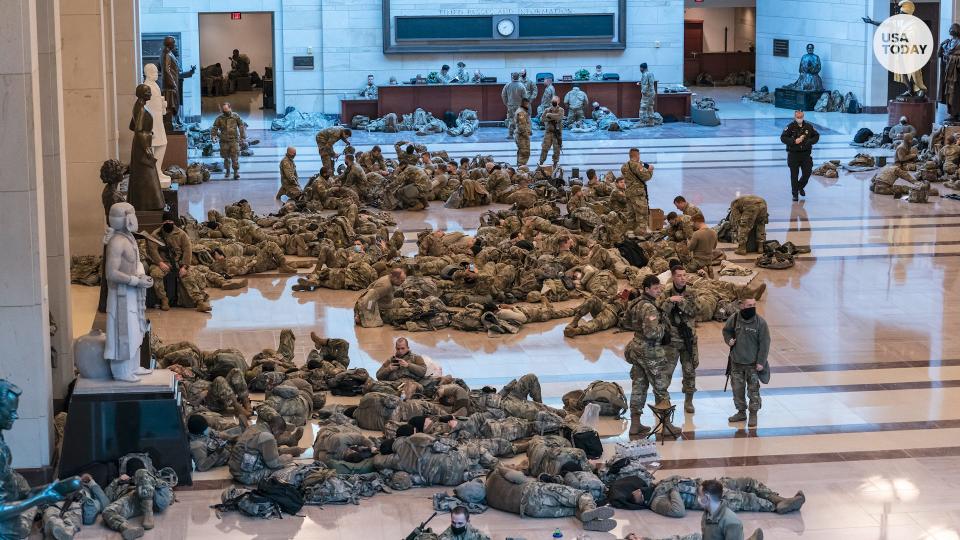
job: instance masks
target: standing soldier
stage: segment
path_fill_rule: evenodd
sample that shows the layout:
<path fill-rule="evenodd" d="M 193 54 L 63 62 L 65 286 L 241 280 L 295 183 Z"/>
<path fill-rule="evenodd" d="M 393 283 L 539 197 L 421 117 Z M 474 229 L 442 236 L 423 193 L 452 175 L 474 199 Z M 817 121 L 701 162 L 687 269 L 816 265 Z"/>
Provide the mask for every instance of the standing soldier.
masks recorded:
<path fill-rule="evenodd" d="M 650 432 L 651 428 L 640 423 L 640 419 L 646 400 L 648 388 L 652 385 L 657 408 L 669 408 L 669 396 L 668 389 L 672 375 L 669 368 L 664 348 L 665 341 L 669 344 L 669 325 L 655 303 L 661 292 L 661 285 L 656 275 L 648 275 L 642 282 L 643 293 L 628 305 L 625 320 L 626 329 L 635 331 L 633 340 L 625 348 L 625 360 L 632 365 L 630 375 L 632 382 L 630 403 L 631 419 L 629 434 L 635 436 L 643 436 Z"/>
<path fill-rule="evenodd" d="M 756 195 L 744 195 L 736 199 L 731 203 L 730 220 L 736 227 L 736 241 L 738 246 L 734 253 L 746 256 L 749 238 L 753 236 L 757 246 L 757 251 L 762 253 L 763 245 L 766 241 L 766 233 L 765 226 L 769 220 L 767 203 L 763 198 Z"/>
<path fill-rule="evenodd" d="M 515 112 L 517 156 L 517 166 L 525 166 L 529 160 L 530 150 L 530 140 L 532 132 L 531 120 L 529 112 L 530 102 L 526 97 L 521 102 L 521 106 Z"/>
<path fill-rule="evenodd" d="M 520 73 L 520 80 L 524 87 L 525 93 L 524 91 L 525 98 L 529 100 L 532 103 L 538 95 L 538 90 L 536 82 L 527 78 L 527 70 L 523 69 Z"/>
<path fill-rule="evenodd" d="M 672 376 L 679 358 L 682 371 L 682 387 L 685 397 L 684 409 L 686 413 L 694 413 L 693 396 L 696 390 L 696 369 L 699 365 L 696 329 L 696 312 L 695 294 L 692 288 L 687 287 L 685 268 L 677 261 L 670 267 L 672 284 L 662 292 L 658 300 L 659 306 L 668 319 L 670 327 L 671 343 L 665 349 L 667 357 L 668 371 Z"/>
<path fill-rule="evenodd" d="M 629 161 L 621 166 L 621 173 L 625 181 L 626 188 L 625 192 L 630 208 L 630 219 L 636 233 L 645 233 L 649 226 L 649 202 L 647 184 L 652 178 L 654 165 L 641 162 L 639 149 L 632 147 L 629 151 Z"/>
<path fill-rule="evenodd" d="M 302 192 L 299 183 L 297 170 L 294 161 L 296 154 L 296 148 L 292 146 L 288 146 L 285 157 L 280 162 L 281 185 L 275 199 L 280 200 L 284 194 L 290 199 L 298 199 L 302 196 Z"/>
<path fill-rule="evenodd" d="M 541 153 L 538 165 L 542 166 L 546 159 L 549 149 L 553 147 L 553 165 L 555 169 L 559 162 L 562 145 L 562 137 L 563 121 L 565 113 L 564 109 L 560 105 L 560 98 L 554 95 L 549 109 L 545 110 L 541 117 L 541 123 L 545 126 L 545 131 L 541 149 Z"/>
<path fill-rule="evenodd" d="M 374 81 L 374 75 L 370 74 L 367 77 L 366 85 L 361 88 L 359 92 L 359 98 L 374 100 L 378 99 L 378 88 Z"/>
<path fill-rule="evenodd" d="M 231 163 L 234 171 L 233 180 L 239 180 L 239 165 L 240 141 L 246 140 L 245 124 L 238 114 L 234 113 L 229 102 L 225 102 L 221 107 L 222 114 L 216 118 L 211 128 L 211 136 L 212 142 L 216 143 L 219 137 L 220 143 L 220 154 L 222 158 L 225 171 L 224 178 L 230 178 Z"/>
<path fill-rule="evenodd" d="M 506 126 L 508 130 L 507 139 L 514 139 L 514 115 L 522 100 L 525 96 L 526 91 L 524 85 L 519 81 L 519 72 L 513 72 L 511 76 L 512 81 L 504 86 L 501 93 L 502 100 L 507 110 Z"/>
<path fill-rule="evenodd" d="M 353 134 L 349 128 L 337 126 L 332 126 L 323 129 L 318 132 L 315 138 L 322 161 L 322 166 L 332 173 L 335 170 L 334 165 L 334 161 L 336 154 L 333 147 L 337 142 L 342 140 L 348 145 L 350 145 L 349 137 Z"/>
<path fill-rule="evenodd" d="M 756 300 L 751 297 L 743 301 L 741 309 L 727 320 L 722 331 L 724 340 L 730 347 L 728 369 L 737 413 L 727 419 L 732 423 L 747 420 L 746 410 L 749 406 L 748 427 L 756 427 L 758 411 L 761 407 L 760 386 L 761 377 L 768 381 L 769 374 L 768 355 L 770 344 L 770 334 L 766 321 L 756 313 Z"/>
<path fill-rule="evenodd" d="M 641 122 L 647 121 L 651 118 L 655 112 L 656 90 L 654 75 L 648 71 L 648 67 L 646 63 L 641 63 L 639 66 L 641 74 L 640 79 L 637 83 L 641 90 L 641 101 L 639 115 Z"/>
<path fill-rule="evenodd" d="M 537 115 L 538 117 L 542 116 L 543 112 L 550 107 L 554 96 L 556 95 L 555 89 L 553 86 L 553 81 L 552 77 L 546 77 L 544 80 L 545 87 L 541 98 L 541 102 L 538 108 Z"/>

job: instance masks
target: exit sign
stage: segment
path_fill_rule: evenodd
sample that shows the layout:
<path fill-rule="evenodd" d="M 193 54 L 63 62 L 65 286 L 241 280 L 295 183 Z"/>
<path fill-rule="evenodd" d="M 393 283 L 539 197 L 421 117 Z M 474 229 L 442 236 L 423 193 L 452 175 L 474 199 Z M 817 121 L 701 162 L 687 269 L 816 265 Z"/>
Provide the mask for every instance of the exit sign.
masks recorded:
<path fill-rule="evenodd" d="M 230 16 L 232 21 L 233 20 L 241 20 L 242 18 L 242 13 L 238 12 L 232 12 Z"/>

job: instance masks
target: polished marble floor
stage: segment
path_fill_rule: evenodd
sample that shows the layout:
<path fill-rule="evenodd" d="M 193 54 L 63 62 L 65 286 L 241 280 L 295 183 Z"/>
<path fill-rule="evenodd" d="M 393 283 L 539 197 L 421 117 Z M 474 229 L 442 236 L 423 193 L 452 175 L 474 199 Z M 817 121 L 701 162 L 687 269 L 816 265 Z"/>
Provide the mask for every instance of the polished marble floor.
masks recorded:
<path fill-rule="evenodd" d="M 748 432 L 725 422 L 733 407 L 729 393 L 723 393 L 726 352 L 717 322 L 700 325 L 697 412 L 682 419 L 687 438 L 661 446 L 661 475 L 754 476 L 786 495 L 804 489 L 808 501 L 801 513 L 786 515 L 743 514 L 747 529 L 763 526 L 767 538 L 960 539 L 960 507 L 952 496 L 960 482 L 960 215 L 960 202 L 936 198 L 921 206 L 868 193 L 870 173 L 844 174 L 835 180 L 813 177 L 805 202 L 792 203 L 779 133 L 792 112 L 738 100 L 743 89 L 697 89 L 698 94 L 717 96 L 724 125 L 714 131 L 685 124 L 621 133 L 615 138 L 566 137 L 563 167 L 618 169 L 632 145 L 657 167 L 651 191 L 651 206 L 670 210 L 673 197 L 680 193 L 702 208 L 711 224 L 722 218 L 732 197 L 752 192 L 767 198 L 770 211 L 769 238 L 813 246 L 792 269 L 759 271 L 768 288 L 758 310 L 771 327 L 773 379 L 764 389 L 759 428 Z M 300 361 L 310 347 L 309 331 L 349 340 L 353 365 L 373 370 L 392 353 L 392 340 L 404 333 L 391 329 L 361 329 L 353 326 L 352 306 L 357 293 L 343 291 L 291 292 L 291 276 L 259 275 L 240 291 L 211 291 L 213 314 L 181 310 L 150 313 L 156 333 L 166 341 L 194 340 L 203 348 L 236 347 L 249 355 L 276 344 L 281 328 L 294 329 Z M 601 378 L 630 386 L 622 353 L 630 335 L 612 332 L 569 339 L 562 335 L 563 320 L 529 325 L 516 335 L 496 338 L 450 330 L 409 335 L 412 348 L 473 385 L 500 385 L 521 374 L 535 371 L 543 382 L 545 400 L 558 405 L 563 393 Z M 198 489 L 182 492 L 151 536 L 162 538 L 400 538 L 430 513 L 431 488 L 375 497 L 358 505 L 305 509 L 305 517 L 263 522 L 226 515 L 219 520 L 208 507 L 218 499 L 223 472 L 199 476 Z M 299 146 L 298 168 L 304 178 L 320 167 L 310 133 L 265 133 L 254 157 L 242 160 L 243 179 L 181 188 L 181 210 L 200 218 L 207 209 L 246 197 L 260 214 L 275 210 L 278 159 L 287 144 Z M 848 144 L 857 128 L 883 126 L 885 115 L 809 114 L 823 132 L 814 160 L 851 159 L 858 149 Z M 559 526 L 567 539 L 583 533 L 573 520 L 525 520 L 492 510 L 472 520 L 494 537 L 545 538 Z M 590 538 L 620 538 L 630 531 L 653 537 L 697 530 L 699 515 L 673 520 L 645 512 L 620 511 L 613 534 L 590 533 Z M 500 128 L 484 128 L 473 141 L 433 135 L 416 139 L 457 158 L 483 152 L 508 160 L 515 152 Z M 425 212 L 396 214 L 400 228 L 411 237 L 424 226 L 471 232 L 482 209 L 448 210 L 437 204 Z M 74 286 L 76 333 L 90 327 L 96 290 Z M 364 135 L 354 138 L 358 149 L 381 143 L 389 154 L 395 135 Z M 626 422 L 606 421 L 601 432 L 608 445 L 624 437 Z M 79 538 L 103 537 L 106 530 L 91 526 Z M 733 260 L 751 264 L 724 246 Z M 670 388 L 680 400 L 678 378 Z"/>

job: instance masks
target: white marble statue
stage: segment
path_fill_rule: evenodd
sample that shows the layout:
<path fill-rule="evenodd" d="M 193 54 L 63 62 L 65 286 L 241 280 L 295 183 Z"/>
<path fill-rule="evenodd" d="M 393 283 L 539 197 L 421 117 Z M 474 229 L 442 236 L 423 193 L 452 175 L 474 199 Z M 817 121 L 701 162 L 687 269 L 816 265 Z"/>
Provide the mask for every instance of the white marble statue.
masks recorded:
<path fill-rule="evenodd" d="M 161 188 L 165 189 L 170 187 L 172 179 L 161 170 L 167 144 L 166 132 L 161 121 L 166 110 L 166 102 L 158 85 L 158 69 L 155 64 L 151 63 L 144 66 L 144 83 L 151 88 L 151 98 L 147 103 L 146 108 L 154 119 L 152 146 L 153 153 L 157 160 L 156 165 L 160 182 Z"/>
<path fill-rule="evenodd" d="M 140 367 L 140 347 L 148 327 L 145 311 L 146 291 L 153 286 L 153 279 L 145 273 L 139 254 L 137 242 L 132 234 L 139 229 L 134 207 L 130 203 L 122 202 L 111 206 L 108 218 L 109 224 L 104 239 L 106 247 L 105 269 L 104 273 L 107 281 L 107 307 L 106 340 L 103 357 L 108 361 L 114 379 L 127 382 L 139 382 L 137 375 L 148 375 L 151 371 Z"/>

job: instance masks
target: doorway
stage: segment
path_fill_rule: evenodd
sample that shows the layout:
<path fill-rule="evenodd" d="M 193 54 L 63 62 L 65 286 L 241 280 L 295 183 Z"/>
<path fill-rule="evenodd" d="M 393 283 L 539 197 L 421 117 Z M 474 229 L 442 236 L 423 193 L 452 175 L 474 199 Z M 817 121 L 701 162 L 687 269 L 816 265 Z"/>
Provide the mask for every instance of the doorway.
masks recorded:
<path fill-rule="evenodd" d="M 755 67 L 756 13 L 756 0 L 724 0 L 709 3 L 685 0 L 684 21 L 684 81 L 686 85 L 701 86 L 723 86 L 744 85 L 752 87 Z"/>
<path fill-rule="evenodd" d="M 222 102 L 230 102 L 233 110 L 248 120 L 260 120 L 273 115 L 274 35 L 274 18 L 272 12 L 226 12 L 222 13 L 199 13 L 199 38 L 201 110 L 204 121 L 209 121 L 218 116 Z M 240 62 L 232 60 L 234 50 L 238 50 Z M 249 70 L 243 70 L 244 60 L 249 60 Z"/>

